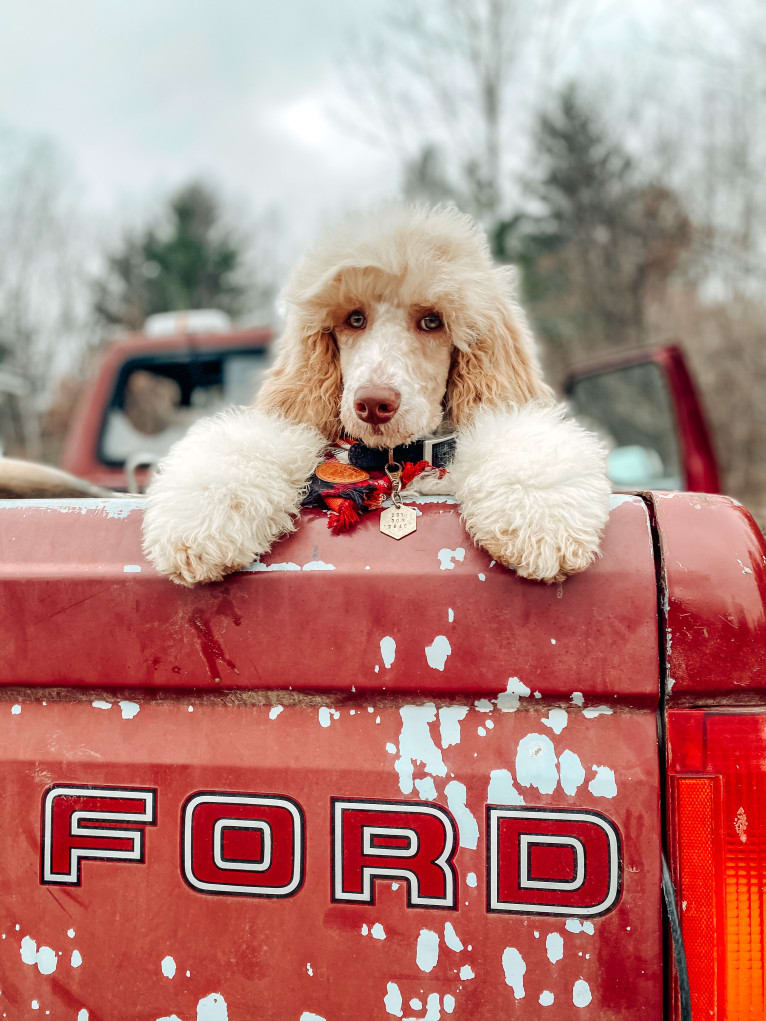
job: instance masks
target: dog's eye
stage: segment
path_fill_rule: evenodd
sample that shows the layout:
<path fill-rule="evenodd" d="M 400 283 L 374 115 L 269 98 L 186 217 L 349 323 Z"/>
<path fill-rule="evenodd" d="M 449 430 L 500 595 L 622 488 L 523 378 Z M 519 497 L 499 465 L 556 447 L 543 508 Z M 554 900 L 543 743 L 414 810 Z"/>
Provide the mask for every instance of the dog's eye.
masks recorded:
<path fill-rule="evenodd" d="M 363 311 L 356 309 L 349 314 L 345 320 L 346 324 L 353 329 L 359 330 L 364 329 L 367 323 L 366 317 Z"/>
<path fill-rule="evenodd" d="M 419 321 L 418 324 L 419 329 L 429 332 L 435 331 L 441 329 L 443 326 L 443 321 L 439 314 L 434 312 L 430 312 L 422 317 Z"/>

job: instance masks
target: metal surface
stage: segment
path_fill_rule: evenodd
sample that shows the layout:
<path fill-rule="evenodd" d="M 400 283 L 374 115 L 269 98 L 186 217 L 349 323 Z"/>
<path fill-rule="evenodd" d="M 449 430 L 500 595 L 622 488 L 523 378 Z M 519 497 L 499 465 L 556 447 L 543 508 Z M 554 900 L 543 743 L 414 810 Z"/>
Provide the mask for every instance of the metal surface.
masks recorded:
<path fill-rule="evenodd" d="M 662 1008 L 659 787 L 655 727 L 658 681 L 656 595 L 652 545 L 643 501 L 617 497 L 601 560 L 585 574 L 553 587 L 522 581 L 471 546 L 451 502 L 423 503 L 417 533 L 396 544 L 380 534 L 373 514 L 350 536 L 334 538 L 320 513 L 305 512 L 299 531 L 279 544 L 266 563 L 216 586 L 188 591 L 155 576 L 139 552 L 140 509 L 122 516 L 126 505 L 0 506 L 0 744 L 5 762 L 0 815 L 0 999 L 19 1017 L 38 1016 L 99 1018 L 258 1021 L 369 1019 L 658 1019 Z M 358 866 L 382 856 L 395 864 L 420 845 L 432 855 L 413 864 L 421 889 L 403 875 L 371 880 L 375 903 L 366 903 Z M 85 850 L 78 878 L 69 849 Z M 133 819 L 108 820 L 113 803 Z M 139 860 L 105 859 L 107 847 Z"/>

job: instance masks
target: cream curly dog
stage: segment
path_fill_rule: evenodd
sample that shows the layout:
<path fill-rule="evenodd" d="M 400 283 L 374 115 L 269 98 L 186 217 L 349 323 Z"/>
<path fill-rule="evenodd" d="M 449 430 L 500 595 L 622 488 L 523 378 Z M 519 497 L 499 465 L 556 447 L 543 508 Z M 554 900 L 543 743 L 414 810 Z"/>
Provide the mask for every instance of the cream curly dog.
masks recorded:
<path fill-rule="evenodd" d="M 394 208 L 342 225 L 307 253 L 294 272 L 284 294 L 289 314 L 276 358 L 253 407 L 238 407 L 196 424 L 165 458 L 149 490 L 144 527 L 144 550 L 159 571 L 182 584 L 217 581 L 268 551 L 278 538 L 294 529 L 306 483 L 328 443 L 346 435 L 371 447 L 390 448 L 448 426 L 458 432 L 455 458 L 446 477 L 447 489 L 459 499 L 468 532 L 493 558 L 527 578 L 554 581 L 586 568 L 597 555 L 600 536 L 608 516 L 609 489 L 605 469 L 605 451 L 597 438 L 566 417 L 542 379 L 530 330 L 512 295 L 512 271 L 493 264 L 486 240 L 470 218 L 451 208 Z"/>

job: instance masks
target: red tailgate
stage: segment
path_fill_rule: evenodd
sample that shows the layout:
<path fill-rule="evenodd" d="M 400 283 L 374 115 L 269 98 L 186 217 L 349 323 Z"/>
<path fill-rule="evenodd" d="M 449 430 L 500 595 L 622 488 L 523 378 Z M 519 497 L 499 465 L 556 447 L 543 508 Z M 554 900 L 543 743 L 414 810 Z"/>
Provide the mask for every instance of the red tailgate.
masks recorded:
<path fill-rule="evenodd" d="M 38 1005 L 41 1016 L 99 1018 L 255 1021 L 436 1018 L 658 1018 L 662 1001 L 659 790 L 655 716 L 658 694 L 656 591 L 652 545 L 645 506 L 638 498 L 616 498 L 601 562 L 585 574 L 552 588 L 520 580 L 471 546 L 453 503 L 424 503 L 417 533 L 397 543 L 380 535 L 371 517 L 350 536 L 334 538 L 314 511 L 262 566 L 206 589 L 182 590 L 155 576 L 139 552 L 140 511 L 129 504 L 0 505 L 0 681 L 0 734 L 5 780 L 1 811 L 0 1000 L 23 1018 Z"/>

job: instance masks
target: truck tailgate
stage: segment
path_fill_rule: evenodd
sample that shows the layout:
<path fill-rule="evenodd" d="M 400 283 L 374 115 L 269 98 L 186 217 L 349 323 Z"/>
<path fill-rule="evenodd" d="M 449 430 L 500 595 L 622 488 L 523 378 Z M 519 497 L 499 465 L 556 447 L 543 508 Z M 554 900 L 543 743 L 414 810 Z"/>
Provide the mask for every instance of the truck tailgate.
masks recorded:
<path fill-rule="evenodd" d="M 602 561 L 559 587 L 524 582 L 472 546 L 450 501 L 423 503 L 416 533 L 398 543 L 379 534 L 373 515 L 350 536 L 333 537 L 316 511 L 263 562 L 215 587 L 184 591 L 157 577 L 140 554 L 140 508 L 124 501 L 0 505 L 0 735 L 5 781 L 0 807 L 0 1008 L 10 1017 L 53 1017 L 257 1021 L 417 1018 L 654 1019 L 662 1014 L 659 781 L 656 730 L 658 667 L 655 568 L 646 508 L 638 498 L 615 498 Z"/>

